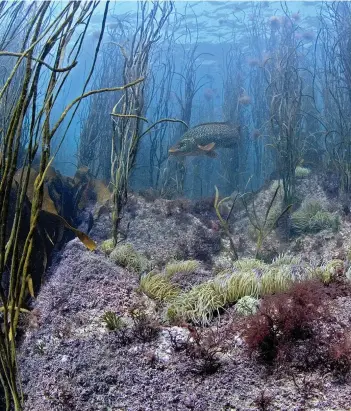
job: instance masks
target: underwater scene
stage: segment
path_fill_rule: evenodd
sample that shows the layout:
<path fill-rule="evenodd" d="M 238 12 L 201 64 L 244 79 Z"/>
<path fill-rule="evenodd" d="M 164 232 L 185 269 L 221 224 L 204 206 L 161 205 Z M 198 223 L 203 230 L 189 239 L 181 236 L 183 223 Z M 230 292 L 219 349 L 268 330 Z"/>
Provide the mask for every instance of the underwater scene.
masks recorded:
<path fill-rule="evenodd" d="M 347 1 L 0 1 L 0 411 L 142 411 L 351 410 L 351 3 Z"/>

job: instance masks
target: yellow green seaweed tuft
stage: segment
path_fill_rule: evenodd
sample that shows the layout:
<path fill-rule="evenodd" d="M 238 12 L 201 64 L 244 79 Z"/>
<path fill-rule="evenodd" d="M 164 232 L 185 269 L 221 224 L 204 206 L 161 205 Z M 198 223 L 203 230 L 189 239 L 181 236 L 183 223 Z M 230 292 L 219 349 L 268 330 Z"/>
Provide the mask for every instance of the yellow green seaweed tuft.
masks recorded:
<path fill-rule="evenodd" d="M 177 319 L 185 319 L 195 323 L 206 324 L 211 321 L 215 313 L 219 311 L 225 304 L 223 296 L 219 294 L 213 285 L 213 281 L 209 281 L 202 284 L 194 286 L 190 291 L 181 293 L 169 306 L 167 310 L 167 316 L 170 321 Z"/>
<path fill-rule="evenodd" d="M 259 296 L 259 283 L 257 277 L 257 273 L 248 271 L 242 271 L 244 272 L 232 273 L 221 273 L 216 276 L 213 281 L 213 286 L 217 293 L 221 295 L 226 305 L 235 303 L 238 299 L 246 295 Z"/>
<path fill-rule="evenodd" d="M 339 272 L 343 273 L 344 271 L 344 263 L 342 260 L 338 259 L 333 259 L 322 266 L 314 269 L 313 275 L 319 279 L 324 283 L 327 284 L 334 280 L 338 274 Z"/>
<path fill-rule="evenodd" d="M 290 271 L 290 267 L 281 267 L 279 268 L 275 267 L 271 267 L 263 275 L 260 280 L 260 295 L 274 294 L 274 293 L 286 291 L 293 283 L 293 278 Z"/>
<path fill-rule="evenodd" d="M 116 331 L 126 327 L 126 325 L 122 318 L 112 311 L 107 311 L 103 314 L 102 319 L 102 321 L 110 331 Z"/>
<path fill-rule="evenodd" d="M 259 306 L 259 300 L 253 297 L 249 296 L 245 296 L 241 298 L 240 298 L 235 305 L 235 310 L 239 315 L 243 316 L 247 316 L 255 314 L 258 310 Z"/>
<path fill-rule="evenodd" d="M 332 260 L 322 267 L 312 268 L 306 264 L 302 264 L 296 257 L 285 255 L 280 255 L 270 265 L 259 260 L 251 259 L 244 259 L 234 262 L 232 268 L 219 273 L 212 279 L 194 287 L 188 291 L 180 293 L 167 307 L 167 317 L 170 322 L 179 319 L 203 325 L 210 323 L 214 316 L 219 314 L 226 307 L 238 302 L 245 297 L 250 297 L 256 300 L 264 295 L 287 291 L 294 282 L 313 279 L 319 279 L 325 282 L 331 281 L 344 266 L 342 260 Z"/>
<path fill-rule="evenodd" d="M 112 261 L 121 266 L 140 274 L 144 272 L 149 270 L 149 261 L 142 255 L 135 251 L 134 247 L 130 244 L 126 243 L 128 244 L 117 245 L 111 253 L 109 257 Z"/>
<path fill-rule="evenodd" d="M 167 276 L 171 277 L 177 273 L 181 273 L 190 274 L 196 271 L 199 267 L 199 262 L 195 260 L 188 260 L 184 261 L 181 261 L 168 263 L 165 268 L 165 272 Z"/>
<path fill-rule="evenodd" d="M 310 175 L 311 171 L 310 169 L 304 167 L 298 166 L 297 166 L 295 170 L 295 174 L 296 178 L 297 178 L 301 179 L 306 178 Z"/>
<path fill-rule="evenodd" d="M 100 247 L 102 251 L 106 253 L 106 254 L 110 254 L 113 251 L 114 247 L 114 242 L 112 238 L 110 239 L 108 239 L 102 242 Z"/>
<path fill-rule="evenodd" d="M 331 229 L 334 231 L 338 231 L 340 224 L 340 220 L 338 215 L 329 212 L 324 209 L 320 203 L 316 200 L 309 200 L 303 204 L 299 210 L 291 214 L 292 231 L 297 234 L 310 233 L 316 233 L 324 229 Z"/>
<path fill-rule="evenodd" d="M 150 273 L 142 277 L 140 283 L 140 290 L 149 297 L 156 300 L 163 301 L 170 301 L 176 297 L 180 293 L 180 289 L 176 285 L 172 284 L 166 276 L 162 274 L 150 272 Z"/>

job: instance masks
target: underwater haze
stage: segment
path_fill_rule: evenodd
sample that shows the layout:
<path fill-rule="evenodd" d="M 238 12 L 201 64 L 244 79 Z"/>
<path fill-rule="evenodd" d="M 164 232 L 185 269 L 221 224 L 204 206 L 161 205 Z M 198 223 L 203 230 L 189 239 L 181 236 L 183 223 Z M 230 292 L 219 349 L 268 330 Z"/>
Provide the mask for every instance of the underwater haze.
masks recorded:
<path fill-rule="evenodd" d="M 263 154 L 268 144 L 266 118 L 259 119 L 254 110 L 264 111 L 268 103 L 260 101 L 260 96 L 254 96 L 254 86 L 263 91 L 269 84 L 263 81 L 260 87 L 257 83 L 257 76 L 263 75 L 268 68 L 258 65 L 268 59 L 274 41 L 285 41 L 277 34 L 288 24 L 292 25 L 291 34 L 298 48 L 298 53 L 306 57 L 305 65 L 309 67 L 314 63 L 309 60 L 321 23 L 321 4 L 316 2 L 288 2 L 283 8 L 275 2 L 176 2 L 173 10 L 162 29 L 163 35 L 153 46 L 148 65 L 149 78 L 147 87 L 150 98 L 145 104 L 145 117 L 151 123 L 165 116 L 182 120 L 190 127 L 207 122 L 230 122 L 235 126 L 242 126 L 241 166 L 237 163 L 238 149 L 222 150 L 214 160 L 208 161 L 206 157 L 196 156 L 187 159 L 185 164 L 186 172 L 184 176 L 168 176 L 169 170 L 174 168 L 174 161 L 167 156 L 168 149 L 178 141 L 185 129 L 176 124 L 163 124 L 153 130 L 141 140 L 138 155 L 139 172 L 134 172 L 132 180 L 133 188 L 138 190 L 148 188 L 160 189 L 167 179 L 182 178 L 186 197 L 196 198 L 213 194 L 213 185 L 217 185 L 229 195 L 238 183 L 243 188 L 250 178 L 250 188 L 257 189 L 274 170 L 272 163 L 262 167 L 261 163 L 271 163 Z M 138 6 L 136 2 L 111 3 L 97 63 L 99 83 L 102 87 L 116 85 L 123 67 L 120 50 L 116 44 L 113 49 L 112 43 L 128 44 L 137 21 Z M 88 109 L 82 108 L 70 128 L 61 151 L 55 161 L 57 167 L 66 174 L 73 175 L 75 163 L 84 164 L 89 160 L 79 159 L 81 128 L 80 116 L 89 116 Z M 96 45 L 100 28 L 103 4 L 99 5 L 88 34 L 89 38 L 79 64 L 72 74 L 72 83 L 63 92 L 61 98 L 65 101 L 82 87 L 81 72 L 85 73 L 94 57 L 92 45 Z M 104 53 L 114 61 L 114 74 L 104 74 Z M 113 107 L 112 101 L 109 108 L 105 110 L 107 124 L 98 126 L 102 132 L 110 126 L 109 110 Z M 273 21 L 286 17 L 286 23 L 276 28 Z M 99 175 L 108 178 L 110 171 L 106 170 Z M 119 24 L 125 25 L 122 32 L 115 29 Z M 238 97 L 237 93 L 244 97 L 236 108 Z M 252 138 L 260 132 L 260 138 Z M 306 84 L 312 81 L 306 77 Z"/>
<path fill-rule="evenodd" d="M 351 410 L 351 3 L 347 1 L 161 1 L 0 1 L 0 411 L 144 411 Z"/>

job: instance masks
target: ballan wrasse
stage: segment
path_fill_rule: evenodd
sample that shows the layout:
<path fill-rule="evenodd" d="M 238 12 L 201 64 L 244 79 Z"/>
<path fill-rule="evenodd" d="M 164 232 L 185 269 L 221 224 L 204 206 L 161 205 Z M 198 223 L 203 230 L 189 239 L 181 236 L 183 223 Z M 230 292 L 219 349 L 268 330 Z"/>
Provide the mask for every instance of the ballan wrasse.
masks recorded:
<path fill-rule="evenodd" d="M 212 123 L 206 123 L 198 125 L 192 128 L 185 133 L 177 144 L 169 149 L 169 154 L 176 156 L 192 156 L 205 155 L 211 157 L 216 157 L 215 148 L 233 148 L 238 142 L 240 132 L 240 128 L 228 122 L 214 122 Z"/>

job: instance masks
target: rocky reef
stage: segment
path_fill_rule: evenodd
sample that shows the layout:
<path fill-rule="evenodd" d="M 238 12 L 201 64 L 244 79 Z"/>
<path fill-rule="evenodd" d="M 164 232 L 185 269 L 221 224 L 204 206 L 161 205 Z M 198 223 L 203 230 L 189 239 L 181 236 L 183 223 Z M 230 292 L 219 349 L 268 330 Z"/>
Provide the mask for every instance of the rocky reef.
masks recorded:
<path fill-rule="evenodd" d="M 92 211 L 94 222 L 90 235 L 98 244 L 97 250 L 90 251 L 77 239 L 69 241 L 53 260 L 31 312 L 23 316 L 23 337 L 18 353 L 27 410 L 212 410 L 316 410 L 347 409 L 351 392 L 348 384 L 351 367 L 351 288 L 349 284 L 350 220 L 337 199 L 328 197 L 317 175 L 306 175 L 299 181 L 300 204 L 292 211 L 288 236 L 277 223 L 265 235 L 262 250 L 263 259 L 254 259 L 258 235 L 250 223 L 250 208 L 255 207 L 258 219 L 263 218 L 277 183 L 273 182 L 256 194 L 253 202 L 236 207 L 229 221 L 231 234 L 239 255 L 239 261 L 232 261 L 228 240 L 219 223 L 213 208 L 213 199 L 200 201 L 151 199 L 137 194 L 131 195 L 123 219 L 120 242 L 114 248 L 109 238 L 111 230 L 109 206 Z M 231 204 L 220 209 L 224 216 Z M 306 197 L 313 187 L 314 199 Z"/>

